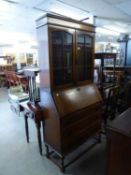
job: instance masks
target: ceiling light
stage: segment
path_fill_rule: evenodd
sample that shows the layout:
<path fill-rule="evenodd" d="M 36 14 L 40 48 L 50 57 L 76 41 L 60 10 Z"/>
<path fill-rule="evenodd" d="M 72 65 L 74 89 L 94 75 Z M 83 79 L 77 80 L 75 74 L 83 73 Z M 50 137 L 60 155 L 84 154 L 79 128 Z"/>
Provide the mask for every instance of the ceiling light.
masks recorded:
<path fill-rule="evenodd" d="M 106 35 L 110 35 L 119 36 L 120 34 L 121 33 L 110 30 L 100 27 L 97 27 L 96 30 L 97 33 L 105 34 Z"/>
<path fill-rule="evenodd" d="M 0 1 L 0 11 L 4 12 L 9 10 L 10 8 L 10 4 L 4 1 Z"/>
<path fill-rule="evenodd" d="M 104 26 L 103 27 L 105 28 L 115 32 L 122 33 L 126 33 L 126 30 L 124 28 L 116 26 L 108 25 Z"/>

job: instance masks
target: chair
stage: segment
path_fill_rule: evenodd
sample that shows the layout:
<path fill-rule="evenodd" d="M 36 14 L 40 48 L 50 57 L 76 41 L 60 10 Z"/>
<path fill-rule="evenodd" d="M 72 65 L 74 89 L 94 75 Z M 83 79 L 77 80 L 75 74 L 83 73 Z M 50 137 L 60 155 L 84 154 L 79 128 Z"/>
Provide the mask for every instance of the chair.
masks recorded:
<path fill-rule="evenodd" d="M 105 101 L 103 109 L 103 113 L 104 127 L 106 131 L 107 124 L 107 120 L 110 119 L 111 119 L 111 120 L 115 118 L 117 109 L 117 104 L 119 93 L 119 86 L 118 85 L 111 87 L 105 91 Z"/>

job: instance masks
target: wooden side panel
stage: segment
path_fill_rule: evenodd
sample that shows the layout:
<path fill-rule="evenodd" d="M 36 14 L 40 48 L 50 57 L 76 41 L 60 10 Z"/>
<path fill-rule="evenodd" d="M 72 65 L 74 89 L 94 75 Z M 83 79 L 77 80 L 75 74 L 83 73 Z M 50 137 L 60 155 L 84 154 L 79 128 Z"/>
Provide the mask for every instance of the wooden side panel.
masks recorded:
<path fill-rule="evenodd" d="M 41 27 L 37 29 L 38 46 L 38 50 L 39 56 L 38 54 L 39 59 L 40 75 L 40 84 L 42 88 L 44 87 L 48 88 L 46 87 L 50 87 L 50 69 L 49 54 L 48 39 L 48 27 L 46 24 L 45 26 L 41 26 Z"/>
<path fill-rule="evenodd" d="M 113 121 L 107 129 L 107 154 L 107 170 L 106 175 L 131 175 L 131 108 L 129 108 L 118 117 Z"/>
<path fill-rule="evenodd" d="M 119 133 L 113 131 L 109 131 L 108 129 L 107 149 L 108 153 L 107 156 L 107 164 L 106 175 L 130 175 L 131 173 L 131 142 L 131 138 L 130 138 L 126 136 L 122 135 Z"/>
<path fill-rule="evenodd" d="M 47 116 L 47 120 L 45 121 L 44 134 L 45 143 L 50 145 L 54 149 L 58 152 L 61 153 L 61 144 L 60 127 L 60 123 L 59 116 L 58 114 L 53 100 L 49 89 L 41 89 L 41 102 L 44 107 L 45 111 L 45 115 Z"/>

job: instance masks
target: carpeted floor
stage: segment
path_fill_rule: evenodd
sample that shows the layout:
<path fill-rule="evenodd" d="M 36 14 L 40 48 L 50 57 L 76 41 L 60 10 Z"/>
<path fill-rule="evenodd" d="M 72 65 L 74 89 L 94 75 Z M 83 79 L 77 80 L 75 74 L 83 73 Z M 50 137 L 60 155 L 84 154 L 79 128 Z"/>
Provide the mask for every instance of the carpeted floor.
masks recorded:
<path fill-rule="evenodd" d="M 39 155 L 38 147 L 37 143 L 36 130 L 33 120 L 29 119 L 30 138 L 30 142 L 31 143 L 27 144 L 25 136 L 24 124 L 24 120 L 22 117 L 18 117 L 16 114 L 11 111 L 8 99 L 7 93 L 7 89 L 3 88 L 0 88 L 0 175 L 61 175 L 63 174 L 55 164 L 46 158 L 45 153 L 45 149 L 43 145 L 43 156 Z M 74 163 L 67 168 L 65 174 L 76 175 L 105 175 L 105 170 L 106 150 L 105 148 L 106 142 L 104 137 L 101 144 L 99 144 Z"/>

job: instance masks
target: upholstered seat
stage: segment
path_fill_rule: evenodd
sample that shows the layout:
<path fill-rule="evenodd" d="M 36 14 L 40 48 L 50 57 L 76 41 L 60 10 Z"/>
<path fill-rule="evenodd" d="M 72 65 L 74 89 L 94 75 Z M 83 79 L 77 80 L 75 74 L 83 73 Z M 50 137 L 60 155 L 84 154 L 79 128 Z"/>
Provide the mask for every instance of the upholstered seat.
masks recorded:
<path fill-rule="evenodd" d="M 19 114 L 20 111 L 19 106 L 19 102 L 21 102 L 29 99 L 29 95 L 26 93 L 24 91 L 22 87 L 23 86 L 17 86 L 13 87 L 10 87 L 8 91 L 9 101 L 11 105 L 11 109 L 18 114 Z"/>

